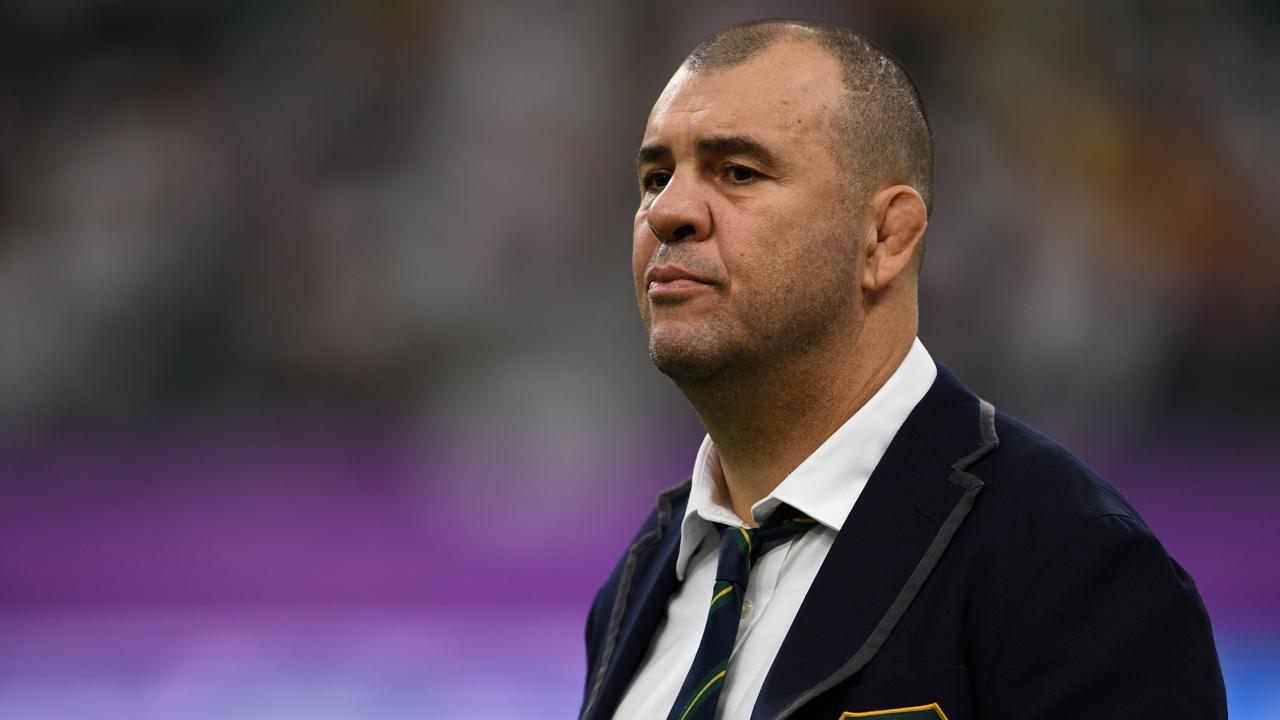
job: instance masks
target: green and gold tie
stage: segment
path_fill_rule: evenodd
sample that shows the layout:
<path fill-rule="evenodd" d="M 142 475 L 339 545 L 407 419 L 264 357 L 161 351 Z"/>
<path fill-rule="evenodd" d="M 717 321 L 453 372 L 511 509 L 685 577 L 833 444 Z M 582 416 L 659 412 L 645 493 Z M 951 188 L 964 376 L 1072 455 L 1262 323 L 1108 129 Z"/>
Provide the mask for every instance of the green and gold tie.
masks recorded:
<path fill-rule="evenodd" d="M 745 592 L 753 561 L 767 548 L 815 526 L 817 522 L 786 506 L 780 506 L 761 527 L 752 529 L 716 524 L 720 533 L 720 546 L 717 574 L 703 635 L 693 662 L 667 720 L 710 720 L 713 716 L 728 670 L 729 659 L 736 639 Z"/>

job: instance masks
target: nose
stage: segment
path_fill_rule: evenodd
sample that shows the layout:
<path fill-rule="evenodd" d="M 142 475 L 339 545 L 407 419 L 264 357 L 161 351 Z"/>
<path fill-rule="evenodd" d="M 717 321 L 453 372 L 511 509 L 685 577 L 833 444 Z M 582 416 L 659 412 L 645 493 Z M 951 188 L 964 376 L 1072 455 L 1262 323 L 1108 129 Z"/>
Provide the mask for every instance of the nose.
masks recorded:
<path fill-rule="evenodd" d="M 706 199 L 699 190 L 697 180 L 690 178 L 677 179 L 674 175 L 648 208 L 647 223 L 657 239 L 663 243 L 668 244 L 687 240 L 700 241 L 708 237 L 712 228 L 711 212 Z"/>

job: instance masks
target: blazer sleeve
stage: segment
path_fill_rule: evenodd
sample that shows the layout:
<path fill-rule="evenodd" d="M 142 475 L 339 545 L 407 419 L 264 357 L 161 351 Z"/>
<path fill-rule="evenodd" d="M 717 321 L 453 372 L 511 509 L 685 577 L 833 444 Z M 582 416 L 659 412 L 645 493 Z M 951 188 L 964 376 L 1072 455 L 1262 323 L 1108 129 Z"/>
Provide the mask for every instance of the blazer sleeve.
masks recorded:
<path fill-rule="evenodd" d="M 1045 561 L 1013 608 L 1001 650 L 981 697 L 987 699 L 977 716 L 990 719 L 1159 717 L 1166 720 L 1227 718 L 1225 692 L 1208 616 L 1191 578 L 1166 552 L 1141 521 L 1122 515 L 1105 515 L 1092 520 L 1073 534 Z"/>

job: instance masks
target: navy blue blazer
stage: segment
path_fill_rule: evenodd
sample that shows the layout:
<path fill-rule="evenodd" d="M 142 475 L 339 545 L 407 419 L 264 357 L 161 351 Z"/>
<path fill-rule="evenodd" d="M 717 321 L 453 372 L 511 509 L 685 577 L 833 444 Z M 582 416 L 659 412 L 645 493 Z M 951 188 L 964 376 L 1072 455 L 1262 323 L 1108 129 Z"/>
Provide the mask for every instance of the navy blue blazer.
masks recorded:
<path fill-rule="evenodd" d="M 1225 692 L 1208 616 L 1191 578 L 1165 551 L 1135 510 L 1117 492 L 1062 447 L 981 401 L 940 364 L 936 381 L 896 435 L 830 549 L 766 677 L 750 719 L 893 717 L 1001 720 L 1023 718 L 1207 720 L 1226 717 Z M 674 570 L 689 482 L 661 494 L 656 507 L 594 600 L 587 623 L 588 674 L 581 720 L 609 719 L 643 658 L 677 583 Z"/>

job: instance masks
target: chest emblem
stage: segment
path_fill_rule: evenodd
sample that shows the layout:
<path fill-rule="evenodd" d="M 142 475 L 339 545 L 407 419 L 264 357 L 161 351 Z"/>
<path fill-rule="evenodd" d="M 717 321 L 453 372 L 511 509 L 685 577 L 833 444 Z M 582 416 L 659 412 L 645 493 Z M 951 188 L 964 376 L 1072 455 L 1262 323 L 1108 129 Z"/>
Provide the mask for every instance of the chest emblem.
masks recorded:
<path fill-rule="evenodd" d="M 948 720 L 945 714 L 937 703 L 933 703 L 926 705 L 862 712 L 845 712 L 837 720 L 846 720 L 852 718 L 869 718 L 873 717 L 878 719 L 899 718 L 906 720 Z"/>

